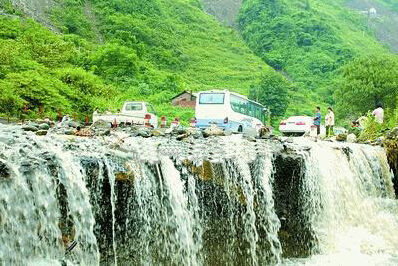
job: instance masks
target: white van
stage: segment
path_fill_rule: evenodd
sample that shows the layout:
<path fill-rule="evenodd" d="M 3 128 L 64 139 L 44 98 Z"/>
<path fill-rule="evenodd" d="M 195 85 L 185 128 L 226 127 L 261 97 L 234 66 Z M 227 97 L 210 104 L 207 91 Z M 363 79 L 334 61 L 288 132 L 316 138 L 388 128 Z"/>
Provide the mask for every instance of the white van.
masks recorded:
<path fill-rule="evenodd" d="M 122 123 L 127 124 L 133 124 L 144 125 L 145 123 L 149 123 L 151 127 L 156 128 L 158 127 L 158 118 L 155 109 L 149 104 L 145 102 L 133 102 L 127 101 L 129 102 L 125 102 L 120 113 L 111 114 L 111 113 L 100 114 L 96 113 L 93 114 L 93 121 L 94 123 L 99 120 L 103 120 L 104 121 L 118 124 Z"/>
<path fill-rule="evenodd" d="M 229 129 L 234 132 L 244 132 L 245 129 L 252 128 L 258 131 L 264 126 L 264 122 L 266 118 L 266 108 L 262 105 L 249 99 L 246 97 L 226 90 L 222 91 L 218 90 L 214 90 L 210 91 L 203 91 L 198 93 L 195 112 L 196 122 L 196 127 L 201 128 L 205 128 L 213 124 L 225 129 Z"/>

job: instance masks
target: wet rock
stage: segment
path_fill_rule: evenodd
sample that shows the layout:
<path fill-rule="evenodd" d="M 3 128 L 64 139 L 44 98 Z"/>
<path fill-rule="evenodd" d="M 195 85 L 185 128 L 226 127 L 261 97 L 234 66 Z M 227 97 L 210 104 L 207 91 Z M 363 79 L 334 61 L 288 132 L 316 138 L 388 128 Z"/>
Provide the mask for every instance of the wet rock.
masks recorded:
<path fill-rule="evenodd" d="M 256 138 L 252 136 L 244 136 L 245 138 L 246 139 L 251 142 L 257 142 Z"/>
<path fill-rule="evenodd" d="M 247 137 L 251 137 L 255 138 L 259 135 L 256 129 L 254 128 L 245 128 L 243 132 L 243 135 Z"/>
<path fill-rule="evenodd" d="M 152 135 L 156 137 L 163 136 L 167 135 L 166 134 L 165 131 L 167 130 L 161 129 L 157 129 L 152 131 Z"/>
<path fill-rule="evenodd" d="M 388 131 L 387 138 L 391 139 L 396 138 L 398 138 L 398 127 L 397 127 L 393 129 L 389 132 Z"/>
<path fill-rule="evenodd" d="M 88 128 L 84 128 L 80 130 L 75 133 L 76 136 L 85 137 L 90 137 L 95 135 L 95 133 L 92 129 Z"/>
<path fill-rule="evenodd" d="M 182 134 L 176 137 L 178 138 L 175 138 L 179 141 L 180 141 L 188 137 L 190 134 L 186 133 Z"/>
<path fill-rule="evenodd" d="M 93 125 L 93 127 L 98 128 L 111 128 L 112 124 L 111 126 L 111 123 L 103 120 L 100 120 L 96 121 Z"/>
<path fill-rule="evenodd" d="M 35 132 L 39 130 L 37 127 L 29 125 L 25 125 L 27 126 L 23 126 L 22 129 L 25 131 Z"/>
<path fill-rule="evenodd" d="M 150 129 L 145 127 L 141 127 L 139 128 L 135 131 L 135 135 L 138 136 L 142 137 L 147 138 L 152 136 L 152 133 Z"/>
<path fill-rule="evenodd" d="M 233 133 L 234 132 L 230 129 L 226 129 L 225 131 L 224 129 L 224 136 L 231 136 Z"/>
<path fill-rule="evenodd" d="M 66 135 L 75 135 L 75 130 L 65 130 L 63 134 Z"/>
<path fill-rule="evenodd" d="M 35 134 L 38 136 L 43 136 L 47 135 L 48 131 L 46 130 L 38 130 L 38 132 L 37 130 Z"/>
<path fill-rule="evenodd" d="M 101 131 L 99 135 L 102 136 L 109 136 L 111 134 L 111 130 L 109 129 L 108 129 L 104 131 Z"/>
<path fill-rule="evenodd" d="M 69 128 L 70 127 L 76 128 L 81 126 L 80 125 L 78 122 L 73 121 L 69 121 L 68 124 Z"/>
<path fill-rule="evenodd" d="M 0 180 L 4 179 L 5 180 L 10 179 L 11 175 L 12 172 L 10 168 L 5 161 L 1 160 L 0 161 Z"/>
<path fill-rule="evenodd" d="M 210 136 L 223 136 L 224 134 L 224 133 L 223 129 L 219 127 L 216 125 L 211 125 L 211 126 L 205 129 L 204 131 L 204 135 L 205 137 Z"/>
<path fill-rule="evenodd" d="M 378 137 L 380 138 L 377 138 L 375 143 L 377 144 L 375 145 L 381 145 L 381 147 L 384 143 L 385 138 L 383 137 Z"/>
<path fill-rule="evenodd" d="M 49 130 L 50 127 L 49 124 L 45 123 L 43 123 L 39 125 L 39 129 L 42 130 Z"/>
<path fill-rule="evenodd" d="M 269 138 L 269 137 L 271 134 L 271 129 L 267 127 L 263 127 L 260 129 L 259 136 L 260 138 L 265 139 Z"/>
<path fill-rule="evenodd" d="M 336 136 L 336 141 L 346 141 L 347 139 L 347 134 L 340 134 Z"/>
<path fill-rule="evenodd" d="M 346 141 L 349 143 L 355 143 L 357 142 L 357 138 L 355 134 L 349 134 L 347 137 Z"/>

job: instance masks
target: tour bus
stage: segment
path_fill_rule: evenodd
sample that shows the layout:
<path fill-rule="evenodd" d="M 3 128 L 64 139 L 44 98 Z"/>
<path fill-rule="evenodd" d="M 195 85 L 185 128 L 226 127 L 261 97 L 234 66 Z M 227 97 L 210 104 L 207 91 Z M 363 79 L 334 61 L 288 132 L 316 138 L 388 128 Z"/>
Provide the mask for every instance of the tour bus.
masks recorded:
<path fill-rule="evenodd" d="M 199 92 L 197 96 L 195 113 L 196 121 L 196 127 L 201 128 L 209 127 L 211 124 L 215 124 L 221 128 L 228 129 L 234 132 L 242 132 L 247 128 L 253 128 L 259 131 L 264 125 L 266 117 L 266 108 L 262 105 L 249 99 L 246 97 L 227 90 L 222 91 L 218 90 L 213 90 L 211 91 L 205 91 Z"/>

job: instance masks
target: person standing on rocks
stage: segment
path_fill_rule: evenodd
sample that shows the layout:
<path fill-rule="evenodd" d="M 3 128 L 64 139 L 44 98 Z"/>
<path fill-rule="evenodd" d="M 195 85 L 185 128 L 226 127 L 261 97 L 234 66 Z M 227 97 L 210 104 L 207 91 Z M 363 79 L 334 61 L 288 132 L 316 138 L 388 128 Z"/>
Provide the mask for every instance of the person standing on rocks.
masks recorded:
<path fill-rule="evenodd" d="M 378 104 L 377 107 L 372 113 L 375 117 L 376 122 L 379 122 L 377 123 L 383 124 L 384 116 L 384 111 L 382 105 L 383 104 Z"/>
<path fill-rule="evenodd" d="M 320 128 L 322 116 L 320 111 L 320 107 L 318 105 L 315 110 L 315 116 L 313 120 L 314 120 L 314 124 L 317 128 L 317 135 L 320 135 Z"/>
<path fill-rule="evenodd" d="M 328 109 L 328 113 L 325 118 L 326 132 L 326 137 L 330 137 L 334 135 L 334 131 L 333 130 L 335 123 L 335 116 L 332 107 L 329 107 Z"/>

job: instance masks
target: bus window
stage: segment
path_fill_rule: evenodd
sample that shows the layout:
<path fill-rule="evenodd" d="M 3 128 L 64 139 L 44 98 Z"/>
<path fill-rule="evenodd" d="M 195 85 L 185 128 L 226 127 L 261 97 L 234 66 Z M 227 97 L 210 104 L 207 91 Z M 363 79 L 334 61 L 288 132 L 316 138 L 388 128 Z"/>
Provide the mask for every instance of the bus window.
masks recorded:
<path fill-rule="evenodd" d="M 249 102 L 246 100 L 240 97 L 231 94 L 230 99 L 232 110 L 239 113 L 247 115 L 250 115 L 250 111 Z"/>
<path fill-rule="evenodd" d="M 224 104 L 225 93 L 201 93 L 200 95 L 199 104 Z"/>

